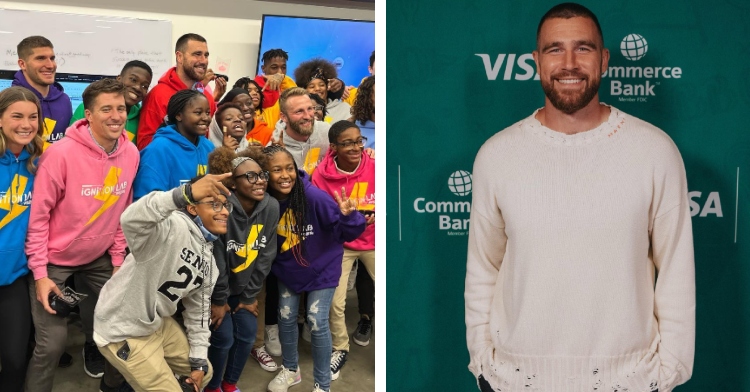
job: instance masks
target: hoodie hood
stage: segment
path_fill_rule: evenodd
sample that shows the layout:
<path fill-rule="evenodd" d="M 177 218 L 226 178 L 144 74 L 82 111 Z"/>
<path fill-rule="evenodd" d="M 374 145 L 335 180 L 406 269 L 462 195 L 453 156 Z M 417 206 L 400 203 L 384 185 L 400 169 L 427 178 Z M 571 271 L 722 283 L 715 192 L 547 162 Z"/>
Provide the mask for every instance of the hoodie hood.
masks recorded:
<path fill-rule="evenodd" d="M 124 146 L 130 142 L 127 133 L 123 130 L 117 142 L 117 149 L 112 155 L 108 155 L 97 143 L 93 138 L 89 131 L 89 122 L 85 118 L 74 122 L 67 130 L 65 134 L 73 140 L 86 147 L 86 153 L 92 157 L 106 160 L 111 157 L 115 157 L 123 153 L 125 150 Z"/>
<path fill-rule="evenodd" d="M 223 131 L 218 124 L 214 116 L 209 127 L 209 139 L 213 144 L 217 148 L 222 147 L 223 143 Z M 238 148 L 234 151 L 237 152 L 242 151 L 248 147 L 249 143 L 246 137 L 242 137 L 239 143 Z"/>
<path fill-rule="evenodd" d="M 12 85 L 26 88 L 33 92 L 40 100 L 45 130 L 41 131 L 45 140 L 44 149 L 48 148 L 49 145 L 60 140 L 64 137 L 66 129 L 71 122 L 72 114 L 73 110 L 69 96 L 65 94 L 62 85 L 56 82 L 50 85 L 48 96 L 43 98 L 40 92 L 39 92 L 30 85 L 22 71 L 16 71 Z"/>
<path fill-rule="evenodd" d="M 176 71 L 176 67 L 172 67 L 159 79 L 158 83 L 162 83 L 177 91 L 191 88 L 193 86 L 186 86 L 184 82 L 180 79 Z"/>
<path fill-rule="evenodd" d="M 319 164 L 313 175 L 313 179 L 316 175 L 320 175 L 322 179 L 328 182 L 334 181 L 338 182 L 342 181 L 353 182 L 359 181 L 360 177 L 364 175 L 367 167 L 375 164 L 374 162 L 363 150 L 361 153 L 361 160 L 357 168 L 353 174 L 346 174 L 339 171 L 335 161 L 336 154 L 335 150 L 329 149 L 324 159 Z"/>
<path fill-rule="evenodd" d="M 30 85 L 25 76 L 21 70 L 20 70 L 15 73 L 13 82 L 12 83 L 13 86 L 19 86 L 24 87 L 28 89 L 34 93 L 40 100 L 50 102 L 56 101 L 64 96 L 68 100 L 68 104 L 70 105 L 68 96 L 64 93 L 64 89 L 62 85 L 58 82 L 54 82 L 50 87 L 47 97 L 43 97 L 40 92 Z M 72 106 L 71 109 L 72 112 Z"/>
<path fill-rule="evenodd" d="M 158 129 L 154 136 L 153 141 L 160 139 L 166 139 L 173 143 L 177 144 L 182 150 L 192 152 L 197 150 L 201 144 L 209 141 L 204 137 L 199 135 L 197 145 L 193 143 L 181 134 L 178 131 L 175 124 L 171 124 Z"/>

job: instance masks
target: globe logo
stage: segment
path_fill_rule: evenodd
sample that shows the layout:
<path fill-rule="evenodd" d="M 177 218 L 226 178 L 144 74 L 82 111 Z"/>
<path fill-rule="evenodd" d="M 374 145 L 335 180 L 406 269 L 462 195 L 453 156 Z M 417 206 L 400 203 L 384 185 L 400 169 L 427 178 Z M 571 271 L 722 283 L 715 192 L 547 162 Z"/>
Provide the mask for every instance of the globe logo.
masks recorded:
<path fill-rule="evenodd" d="M 470 194 L 472 189 L 472 174 L 469 172 L 461 170 L 452 173 L 448 180 L 448 186 L 451 192 L 458 196 L 466 196 Z"/>
<path fill-rule="evenodd" d="M 628 34 L 621 42 L 620 49 L 623 56 L 629 60 L 634 61 L 640 60 L 642 58 L 646 55 L 648 49 L 648 45 L 646 40 L 643 36 L 636 34 Z"/>

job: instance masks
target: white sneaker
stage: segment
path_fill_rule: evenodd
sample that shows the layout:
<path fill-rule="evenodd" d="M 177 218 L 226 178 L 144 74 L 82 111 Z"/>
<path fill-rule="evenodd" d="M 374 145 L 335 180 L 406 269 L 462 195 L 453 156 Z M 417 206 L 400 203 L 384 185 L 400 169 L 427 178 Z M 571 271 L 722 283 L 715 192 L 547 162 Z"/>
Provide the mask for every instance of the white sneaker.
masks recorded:
<path fill-rule="evenodd" d="M 267 392 L 287 392 L 288 388 L 301 382 L 301 373 L 299 368 L 295 371 L 290 370 L 282 366 L 280 371 L 268 385 Z"/>
<path fill-rule="evenodd" d="M 302 335 L 302 339 L 309 343 L 311 343 L 311 331 L 310 326 L 308 322 L 305 322 L 303 326 Z"/>
<path fill-rule="evenodd" d="M 257 360 L 262 369 L 271 372 L 278 370 L 278 366 L 272 357 L 267 353 L 265 346 L 262 346 L 258 348 L 253 348 L 251 351 L 251 357 Z"/>
<path fill-rule="evenodd" d="M 314 386 L 314 388 L 312 392 L 327 392 L 320 388 L 319 384 L 315 383 Z M 330 392 L 330 391 L 331 390 L 327 391 Z"/>
<path fill-rule="evenodd" d="M 282 351 L 281 346 L 279 338 L 279 332 L 278 325 L 265 325 L 266 336 L 265 345 L 268 353 L 273 356 L 282 356 Z"/>

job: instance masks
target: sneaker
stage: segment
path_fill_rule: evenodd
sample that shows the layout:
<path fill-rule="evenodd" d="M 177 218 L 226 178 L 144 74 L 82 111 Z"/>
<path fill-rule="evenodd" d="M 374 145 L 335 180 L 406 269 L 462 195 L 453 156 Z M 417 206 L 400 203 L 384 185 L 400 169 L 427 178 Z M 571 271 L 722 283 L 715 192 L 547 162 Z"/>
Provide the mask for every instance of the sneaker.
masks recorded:
<path fill-rule="evenodd" d="M 65 352 L 64 351 L 59 360 L 58 365 L 59 368 L 66 368 L 71 366 L 73 358 L 69 353 Z"/>
<path fill-rule="evenodd" d="M 347 283 L 347 291 L 351 291 L 355 288 L 357 272 L 358 270 L 358 262 L 356 259 L 353 265 L 352 269 L 350 272 Z"/>
<path fill-rule="evenodd" d="M 100 382 L 99 391 L 102 392 L 135 392 L 133 388 L 125 381 L 120 385 L 117 387 L 110 387 L 105 384 L 103 378 Z"/>
<path fill-rule="evenodd" d="M 367 316 L 363 316 L 358 323 L 357 329 L 351 339 L 357 344 L 361 346 L 366 346 L 369 344 L 372 331 L 372 322 Z"/>
<path fill-rule="evenodd" d="M 314 386 L 314 388 L 312 392 L 331 392 L 329 391 L 325 391 L 321 388 L 320 387 L 318 383 L 315 383 Z"/>
<path fill-rule="evenodd" d="M 262 346 L 258 348 L 253 348 L 251 351 L 251 357 L 258 361 L 259 364 L 262 369 L 271 372 L 278 370 L 278 365 L 266 350 L 266 346 Z"/>
<path fill-rule="evenodd" d="M 347 360 L 348 355 L 348 351 L 333 351 L 331 358 L 331 381 L 339 379 L 340 372 Z"/>
<path fill-rule="evenodd" d="M 278 325 L 266 325 L 265 328 L 266 333 L 265 346 L 269 354 L 273 356 L 281 356 L 282 352 L 279 337 L 279 332 Z"/>
<path fill-rule="evenodd" d="M 311 343 L 311 331 L 309 323 L 305 322 L 303 325 L 302 332 L 301 337 L 302 335 L 302 339 L 309 343 Z"/>
<path fill-rule="evenodd" d="M 242 392 L 237 388 L 236 384 L 231 384 L 223 380 L 222 379 L 221 386 L 219 392 Z M 209 392 L 208 389 L 204 389 L 204 392 Z"/>
<path fill-rule="evenodd" d="M 267 392 L 287 392 L 288 388 L 301 382 L 301 373 L 299 368 L 295 371 L 288 369 L 281 365 L 281 370 L 275 377 L 268 385 Z"/>
<path fill-rule="evenodd" d="M 91 342 L 85 342 L 83 347 L 82 354 L 84 361 L 84 370 L 86 374 L 93 378 L 102 378 L 104 373 L 105 359 L 98 349 L 95 343 Z"/>

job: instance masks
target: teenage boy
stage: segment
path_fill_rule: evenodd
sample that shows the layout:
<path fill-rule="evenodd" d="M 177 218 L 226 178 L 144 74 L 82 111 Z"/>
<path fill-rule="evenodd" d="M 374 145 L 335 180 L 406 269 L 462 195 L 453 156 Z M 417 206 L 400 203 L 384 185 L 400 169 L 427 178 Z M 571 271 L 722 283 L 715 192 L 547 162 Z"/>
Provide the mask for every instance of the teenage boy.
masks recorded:
<path fill-rule="evenodd" d="M 330 143 L 330 147 L 326 156 L 312 175 L 313 184 L 335 198 L 334 192 L 346 192 L 350 199 L 357 200 L 358 208 L 367 218 L 367 226 L 362 235 L 353 241 L 344 243 L 344 251 L 342 263 L 342 273 L 334 294 L 329 317 L 333 350 L 331 361 L 332 381 L 339 377 L 341 369 L 347 361 L 350 346 L 344 315 L 349 275 L 356 258 L 362 262 L 371 278 L 375 280 L 375 161 L 364 152 L 364 146 L 367 141 L 362 135 L 357 125 L 349 121 L 339 121 L 332 125 L 328 134 Z M 371 326 L 373 314 L 361 314 L 359 325 L 365 323 Z"/>
<path fill-rule="evenodd" d="M 180 391 L 179 381 L 173 375 L 182 375 L 182 381 L 201 388 L 212 378 L 212 369 L 207 357 L 210 340 L 211 295 L 219 274 L 212 252 L 214 240 L 226 233 L 228 216 L 233 207 L 225 197 L 230 193 L 220 181 L 229 177 L 231 173 L 219 175 L 207 175 L 169 191 L 154 191 L 140 199 L 124 212 L 121 219 L 123 230 L 131 251 L 122 268 L 102 289 L 95 313 L 94 338 L 102 353 L 112 365 L 116 367 L 137 391 Z M 185 332 L 172 317 L 177 311 L 178 302 L 182 302 Z"/>

